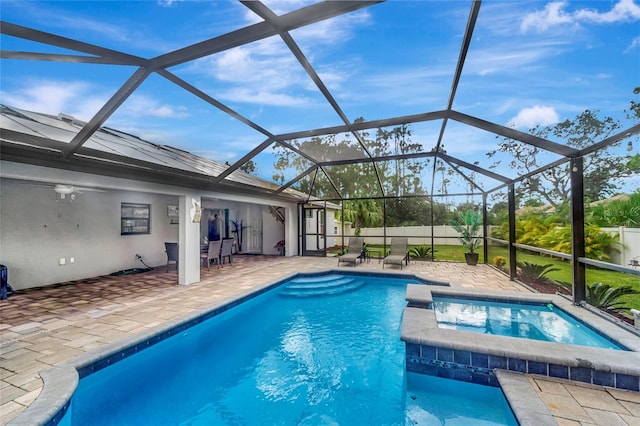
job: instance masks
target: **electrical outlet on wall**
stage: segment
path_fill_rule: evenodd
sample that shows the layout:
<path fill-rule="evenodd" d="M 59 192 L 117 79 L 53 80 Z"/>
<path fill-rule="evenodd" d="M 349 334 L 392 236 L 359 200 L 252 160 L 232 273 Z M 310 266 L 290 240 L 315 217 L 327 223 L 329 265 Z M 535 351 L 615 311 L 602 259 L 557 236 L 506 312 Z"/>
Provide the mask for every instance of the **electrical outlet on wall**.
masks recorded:
<path fill-rule="evenodd" d="M 74 263 L 75 262 L 75 258 L 74 257 L 70 257 L 69 261 L 70 263 Z"/>
<path fill-rule="evenodd" d="M 59 265 L 65 265 L 66 263 L 66 259 L 64 258 L 60 258 L 59 261 Z"/>

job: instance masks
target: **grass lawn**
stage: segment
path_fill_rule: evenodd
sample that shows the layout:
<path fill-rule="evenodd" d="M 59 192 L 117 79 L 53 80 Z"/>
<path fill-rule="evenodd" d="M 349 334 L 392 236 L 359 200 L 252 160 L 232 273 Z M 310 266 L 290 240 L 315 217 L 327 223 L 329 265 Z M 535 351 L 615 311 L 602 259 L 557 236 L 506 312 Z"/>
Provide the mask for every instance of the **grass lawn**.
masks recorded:
<path fill-rule="evenodd" d="M 640 277 L 638 276 L 612 271 L 599 269 L 588 266 L 586 272 L 586 277 L 587 285 L 598 281 L 615 287 L 622 286 L 629 286 L 640 292 Z M 517 255 L 518 261 L 525 261 L 542 265 L 551 264 L 560 270 L 551 272 L 546 277 L 558 281 L 571 282 L 572 271 L 569 263 L 560 259 L 518 251 Z M 464 262 L 464 256 L 465 250 L 462 246 L 444 245 L 435 245 L 435 260 L 457 261 Z M 624 302 L 630 308 L 640 309 L 640 294 L 622 296 L 620 300 Z M 495 256 L 503 256 L 507 261 L 508 268 L 508 250 L 504 247 L 490 246 L 489 264 Z M 373 245 L 366 246 L 375 250 L 383 250 L 383 246 Z M 480 263 L 484 262 L 483 251 L 481 247 L 479 251 L 480 256 L 479 261 Z"/>

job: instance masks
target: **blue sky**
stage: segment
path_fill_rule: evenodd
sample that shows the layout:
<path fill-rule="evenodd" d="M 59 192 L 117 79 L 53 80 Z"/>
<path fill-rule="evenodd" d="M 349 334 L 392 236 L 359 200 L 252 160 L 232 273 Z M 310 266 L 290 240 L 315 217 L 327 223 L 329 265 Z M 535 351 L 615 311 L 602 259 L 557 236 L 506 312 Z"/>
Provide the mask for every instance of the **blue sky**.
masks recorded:
<path fill-rule="evenodd" d="M 634 124 L 624 118 L 635 87 L 640 86 L 640 3 L 632 0 L 605 1 L 484 1 L 453 107 L 457 111 L 525 131 L 538 124 L 547 125 L 573 118 L 586 109 L 598 109 L 601 116 L 609 115 L 622 121 L 625 128 Z M 360 117 L 371 120 L 445 109 L 470 8 L 470 1 L 390 1 L 290 32 L 350 121 Z M 258 22 L 259 18 L 240 3 L 228 1 L 8 1 L 0 4 L 2 20 L 148 58 Z M 274 134 L 343 124 L 279 37 L 273 37 L 174 67 L 169 70 Z M 105 124 L 157 143 L 170 145 L 220 161 L 233 163 L 266 138 L 262 135 L 157 75 L 151 75 Z M 20 108 L 52 114 L 63 112 L 88 121 L 134 71 L 135 67 L 1 60 L 1 103 Z M 494 135 L 450 122 L 443 142 L 448 153 L 486 167 L 491 163 L 483 154 L 496 145 Z M 440 122 L 413 123 L 414 138 L 429 151 L 437 141 Z M 2 35 L 2 49 L 59 53 L 63 50 Z M 288 1 L 264 1 L 279 15 L 314 2 Z M 269 151 L 258 158 L 260 175 L 268 176 Z"/>

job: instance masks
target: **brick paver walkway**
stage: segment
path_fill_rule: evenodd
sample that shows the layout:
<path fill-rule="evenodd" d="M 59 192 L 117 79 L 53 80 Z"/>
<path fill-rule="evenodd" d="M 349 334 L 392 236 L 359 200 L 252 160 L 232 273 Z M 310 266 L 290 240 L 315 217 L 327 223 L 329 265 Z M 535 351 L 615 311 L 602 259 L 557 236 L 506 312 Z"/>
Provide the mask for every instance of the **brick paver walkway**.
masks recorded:
<path fill-rule="evenodd" d="M 201 282 L 187 286 L 177 286 L 177 272 L 166 272 L 164 266 L 148 273 L 116 277 L 99 277 L 19 292 L 0 304 L 0 424 L 5 424 L 14 418 L 36 399 L 42 387 L 39 371 L 83 353 L 106 345 L 125 337 L 201 308 L 232 299 L 239 294 L 297 272 L 308 272 L 338 268 L 336 258 L 325 258 L 262 256 L 235 256 L 233 264 L 201 270 Z M 500 291 L 528 291 L 486 265 L 472 267 L 462 264 L 442 262 L 413 262 L 402 270 L 426 278 L 448 282 L 453 286 Z M 632 395 L 617 400 L 618 393 L 608 392 L 618 403 L 612 412 L 628 424 L 640 425 L 640 406 L 637 393 L 622 393 Z M 583 421 L 587 416 L 575 420 L 556 407 L 558 400 L 544 385 L 538 385 L 543 400 L 553 402 L 552 412 L 559 421 Z M 598 411 L 598 419 L 592 415 L 591 407 L 582 405 L 577 393 L 570 391 L 576 386 L 565 382 L 564 387 L 572 398 L 591 418 L 594 425 L 605 415 Z M 355 266 L 359 270 L 382 270 L 381 264 L 374 260 Z M 618 413 L 619 406 L 624 406 L 628 413 Z M 544 379 L 536 379 L 535 383 L 543 383 Z"/>

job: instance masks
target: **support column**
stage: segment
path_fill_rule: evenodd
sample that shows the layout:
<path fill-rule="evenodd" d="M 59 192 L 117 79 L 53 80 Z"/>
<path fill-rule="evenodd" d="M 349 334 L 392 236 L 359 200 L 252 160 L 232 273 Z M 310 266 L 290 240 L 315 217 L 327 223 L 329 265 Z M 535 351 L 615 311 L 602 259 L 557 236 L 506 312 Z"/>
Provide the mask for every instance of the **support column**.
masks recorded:
<path fill-rule="evenodd" d="M 300 228 L 299 220 L 294 220 L 294 218 L 299 218 L 298 209 L 299 211 L 298 205 L 294 204 L 285 207 L 285 218 L 284 227 L 286 247 L 285 256 L 295 256 L 296 254 L 300 255 L 299 246 L 299 240 L 300 240 L 298 231 Z"/>
<path fill-rule="evenodd" d="M 483 232 L 483 255 L 485 264 L 489 264 L 488 242 L 487 238 L 488 232 L 488 223 L 487 200 L 487 194 L 483 192 L 482 201 L 482 206 L 483 228 L 482 226 Z"/>
<path fill-rule="evenodd" d="M 516 263 L 517 259 L 516 252 L 516 248 L 513 244 L 515 243 L 516 237 L 515 193 L 515 188 L 514 184 L 509 184 L 508 189 L 508 233 L 509 247 L 508 245 L 509 253 L 509 276 L 511 281 L 515 280 L 517 273 L 517 267 Z"/>
<path fill-rule="evenodd" d="M 579 257 L 585 257 L 584 211 L 583 163 L 583 157 L 572 159 L 570 163 L 571 171 L 571 223 L 572 245 L 572 273 L 573 295 L 573 303 L 576 304 L 586 300 L 586 274 L 585 265 L 579 261 Z"/>
<path fill-rule="evenodd" d="M 201 199 L 199 195 L 189 194 L 180 196 L 179 205 L 180 216 L 179 225 L 179 285 L 189 285 L 200 281 L 200 227 L 201 205 Z"/>

